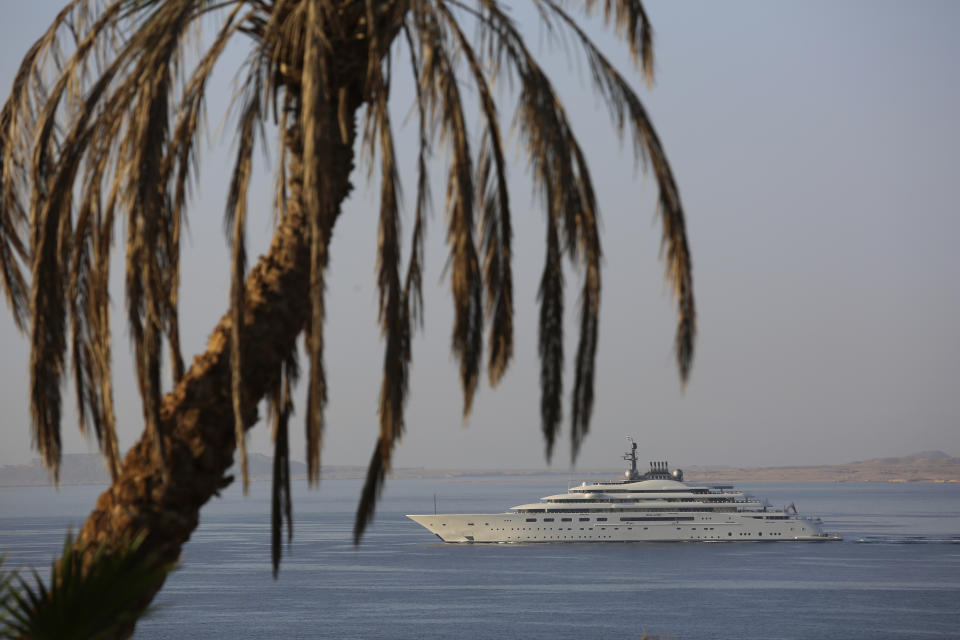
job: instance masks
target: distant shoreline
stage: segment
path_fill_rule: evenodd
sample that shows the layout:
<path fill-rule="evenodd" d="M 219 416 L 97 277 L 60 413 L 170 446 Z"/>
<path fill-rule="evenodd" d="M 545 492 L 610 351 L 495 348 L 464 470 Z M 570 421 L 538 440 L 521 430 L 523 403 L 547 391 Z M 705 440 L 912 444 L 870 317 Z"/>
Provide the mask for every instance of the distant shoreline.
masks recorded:
<path fill-rule="evenodd" d="M 960 459 L 938 451 L 893 458 L 885 458 L 832 465 L 747 468 L 749 467 L 695 466 L 684 468 L 684 480 L 701 483 L 786 482 L 794 483 L 815 482 L 953 483 L 960 482 Z M 576 479 L 621 477 L 622 469 L 551 470 L 547 469 L 510 469 L 506 470 L 397 468 L 390 473 L 391 478 L 460 480 L 473 482 L 494 481 L 510 478 L 516 481 L 532 480 L 544 477 Z M 108 476 L 98 454 L 73 454 L 64 456 L 61 471 L 61 486 L 98 484 L 108 485 Z M 37 459 L 27 465 L 0 465 L 0 487 L 19 486 L 52 486 L 49 475 Z M 359 466 L 328 466 L 321 469 L 321 479 L 363 479 L 367 468 Z M 248 457 L 252 481 L 271 479 L 272 458 L 261 454 L 253 454 Z M 291 477 L 298 480 L 307 477 L 304 463 L 291 461 Z"/>

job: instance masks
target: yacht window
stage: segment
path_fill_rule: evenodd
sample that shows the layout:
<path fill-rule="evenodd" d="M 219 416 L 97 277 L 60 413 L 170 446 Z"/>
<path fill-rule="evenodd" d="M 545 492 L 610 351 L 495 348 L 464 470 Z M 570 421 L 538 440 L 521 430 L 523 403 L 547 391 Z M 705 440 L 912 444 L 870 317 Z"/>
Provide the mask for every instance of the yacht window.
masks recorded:
<path fill-rule="evenodd" d="M 599 521 L 605 521 L 608 519 L 605 517 L 597 517 L 596 520 Z"/>
<path fill-rule="evenodd" d="M 580 522 L 589 521 L 589 517 L 583 517 L 579 518 L 579 520 Z"/>
<path fill-rule="evenodd" d="M 527 517 L 526 522 L 535 522 L 537 521 L 536 518 L 528 518 Z"/>
<path fill-rule="evenodd" d="M 573 519 L 569 518 L 561 518 L 561 521 L 564 522 L 569 522 Z"/>
<path fill-rule="evenodd" d="M 543 522 L 553 522 L 554 520 L 554 518 L 544 518 Z"/>

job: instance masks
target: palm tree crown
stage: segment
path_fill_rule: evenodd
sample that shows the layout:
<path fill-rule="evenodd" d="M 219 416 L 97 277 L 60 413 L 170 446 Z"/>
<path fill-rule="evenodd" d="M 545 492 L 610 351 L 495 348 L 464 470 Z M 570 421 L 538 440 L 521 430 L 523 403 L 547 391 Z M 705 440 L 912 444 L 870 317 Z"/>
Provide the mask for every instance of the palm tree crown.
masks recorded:
<path fill-rule="evenodd" d="M 549 458 L 562 418 L 564 255 L 583 272 L 570 418 L 573 454 L 588 431 L 591 414 L 601 281 L 597 202 L 587 162 L 552 83 L 529 49 L 505 3 L 498 0 L 72 0 L 27 53 L 0 116 L 0 272 L 8 305 L 31 340 L 31 402 L 35 443 L 55 474 L 60 460 L 60 383 L 70 362 L 74 376 L 81 429 L 93 429 L 117 487 L 128 470 L 132 479 L 112 499 L 140 504 L 208 499 L 238 446 L 246 485 L 245 430 L 256 420 L 256 403 L 266 396 L 273 416 L 276 462 L 274 495 L 275 561 L 279 558 L 279 524 L 290 515 L 287 437 L 291 388 L 298 375 L 295 341 L 301 331 L 307 339 L 307 457 L 310 482 L 317 481 L 326 391 L 323 357 L 324 282 L 330 234 L 350 186 L 355 138 L 369 161 L 379 163 L 380 189 L 377 278 L 385 355 L 379 406 L 379 433 L 358 512 L 356 538 L 367 523 L 404 426 L 412 327 L 422 312 L 421 273 L 428 192 L 427 157 L 435 147 L 445 148 L 451 160 L 445 184 L 450 283 L 455 310 L 451 346 L 457 362 L 468 415 L 485 357 L 489 382 L 496 386 L 513 356 L 512 230 L 501 114 L 492 86 L 494 79 L 509 79 L 516 85 L 514 122 L 546 212 L 546 256 L 539 288 L 539 339 L 542 428 Z M 204 354 L 186 371 L 179 345 L 178 312 L 180 234 L 186 215 L 189 183 L 196 175 L 206 83 L 229 42 L 238 37 L 249 46 L 236 105 L 239 139 L 225 213 L 232 253 L 231 305 Z M 679 304 L 675 350 L 683 381 L 690 370 L 695 330 L 691 269 L 679 194 L 662 146 L 636 93 L 585 33 L 570 10 L 598 15 L 624 39 L 639 70 L 650 80 L 653 74 L 652 30 L 639 0 L 531 0 L 548 30 L 560 32 L 584 54 L 595 91 L 604 99 L 616 129 L 630 136 L 634 152 L 657 177 L 667 278 Z M 108 283 L 114 226 L 125 221 L 126 321 L 131 331 L 147 436 L 120 468 L 111 388 L 111 331 Z M 278 122 L 277 231 L 269 253 L 248 271 L 244 237 L 252 157 L 268 122 Z M 398 162 L 388 102 L 392 85 L 412 76 L 419 127 L 415 205 L 405 268 L 401 256 Z M 220 18 L 198 57 L 185 49 L 209 15 Z M 203 490 L 177 482 L 190 469 L 202 469 L 212 477 Z M 168 350 L 174 388 L 164 397 L 161 371 L 162 349 Z M 468 136 L 467 112 L 475 107 L 482 123 L 479 137 Z M 476 95 L 477 107 L 467 106 L 466 95 Z M 156 473 L 132 470 L 150 463 Z M 359 136 L 355 116 L 363 108 Z"/>

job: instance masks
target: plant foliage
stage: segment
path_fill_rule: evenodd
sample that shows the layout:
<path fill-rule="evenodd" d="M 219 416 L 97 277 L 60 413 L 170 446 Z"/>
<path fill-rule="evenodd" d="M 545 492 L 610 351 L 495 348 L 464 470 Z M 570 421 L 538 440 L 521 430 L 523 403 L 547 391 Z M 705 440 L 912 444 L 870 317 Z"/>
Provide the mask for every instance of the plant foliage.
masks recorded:
<path fill-rule="evenodd" d="M 49 580 L 46 584 L 36 571 L 32 570 L 32 580 L 15 573 L 4 573 L 0 561 L 0 638 L 15 640 L 94 640 L 114 637 L 144 614 L 146 606 L 156 589 L 170 569 L 151 561 L 142 550 L 143 536 L 137 537 L 117 553 L 105 554 L 102 549 L 97 552 L 87 567 L 82 567 L 82 558 L 76 551 L 72 537 L 68 533 L 61 557 L 53 562 Z"/>

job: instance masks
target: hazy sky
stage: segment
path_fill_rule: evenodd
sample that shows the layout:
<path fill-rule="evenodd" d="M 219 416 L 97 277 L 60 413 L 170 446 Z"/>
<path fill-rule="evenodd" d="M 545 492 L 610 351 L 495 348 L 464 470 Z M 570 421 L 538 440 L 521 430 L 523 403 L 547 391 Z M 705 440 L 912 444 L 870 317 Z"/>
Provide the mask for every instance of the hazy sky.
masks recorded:
<path fill-rule="evenodd" d="M 783 465 L 840 462 L 938 449 L 960 456 L 960 250 L 960 180 L 960 38 L 960 2 L 646 2 L 656 32 L 657 82 L 652 91 L 636 81 L 673 165 L 686 209 L 700 327 L 692 379 L 682 393 L 672 355 L 674 308 L 663 282 L 653 179 L 635 171 L 633 159 L 614 134 L 578 59 L 555 53 L 547 59 L 590 160 L 600 199 L 605 257 L 595 413 L 577 467 L 618 466 L 625 434 L 638 438 L 642 460 L 663 459 L 675 464 Z M 456 365 L 449 353 L 452 313 L 446 278 L 442 179 L 434 177 L 436 207 L 428 229 L 425 331 L 415 337 L 406 435 L 394 461 L 398 466 L 537 467 L 545 465 L 539 419 L 536 292 L 544 253 L 544 214 L 531 194 L 524 158 L 510 147 L 515 233 L 516 359 L 499 389 L 481 388 L 470 421 L 463 426 Z M 328 281 L 326 338 L 329 393 L 323 464 L 366 464 L 375 441 L 377 397 L 382 363 L 374 274 L 377 206 L 373 188 L 358 171 L 355 190 L 335 228 Z M 183 260 L 182 339 L 186 359 L 199 352 L 227 304 L 229 269 L 221 221 L 233 124 L 228 122 L 206 152 Z M 5 303 L 0 314 L 0 464 L 31 458 L 27 388 L 28 341 L 15 331 Z M 6 2 L 0 30 L 0 88 L 5 99 L 20 59 L 62 2 Z M 115 384 L 121 447 L 128 448 L 140 434 L 142 419 L 122 318 L 122 261 L 114 261 Z M 269 243 L 271 168 L 262 162 L 253 189 L 248 251 L 255 257 Z M 220 125 L 234 70 L 225 65 L 208 104 L 211 131 Z M 76 432 L 71 388 L 65 387 L 64 450 L 78 453 L 92 448 Z M 568 271 L 567 360 L 575 354 L 578 274 Z M 399 139 L 408 199 L 405 234 L 410 231 L 413 120 Z M 409 69 L 401 67 L 393 121 L 401 124 L 410 107 Z M 630 71 L 624 48 L 600 29 L 593 29 L 622 71 Z M 259 424 L 252 433 L 252 450 L 270 450 L 268 430 Z M 536 51 L 547 57 L 546 39 L 534 24 L 526 29 Z M 303 459 L 302 414 L 297 413 L 293 456 Z M 569 465 L 566 424 L 553 467 Z M 518 18 L 530 14 L 518 0 Z"/>

